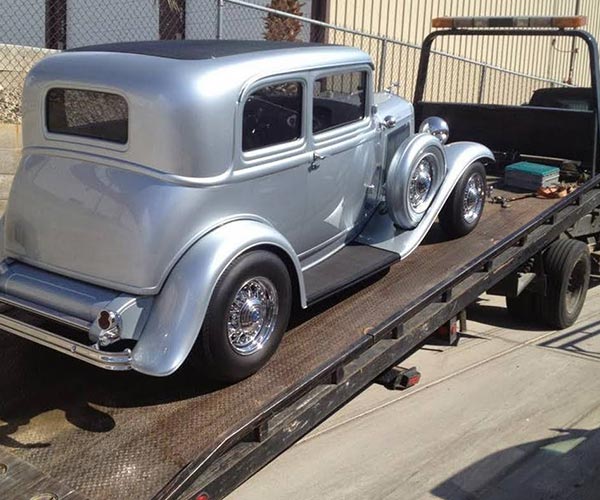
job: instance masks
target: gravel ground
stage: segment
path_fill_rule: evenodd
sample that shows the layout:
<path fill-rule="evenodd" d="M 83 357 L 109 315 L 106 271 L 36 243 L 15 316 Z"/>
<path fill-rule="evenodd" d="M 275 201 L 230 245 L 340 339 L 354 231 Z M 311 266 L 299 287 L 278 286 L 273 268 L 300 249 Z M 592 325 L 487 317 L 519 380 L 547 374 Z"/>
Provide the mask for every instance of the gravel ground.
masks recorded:
<path fill-rule="evenodd" d="M 34 64 L 46 56 L 58 51 L 37 47 L 32 47 L 0 43 L 0 123 L 21 123 L 21 96 L 23 83 L 27 73 Z"/>
<path fill-rule="evenodd" d="M 12 89 L 5 89 L 0 86 L 0 123 L 21 123 L 21 114 L 20 110 L 21 104 L 21 94 L 20 90 Z"/>

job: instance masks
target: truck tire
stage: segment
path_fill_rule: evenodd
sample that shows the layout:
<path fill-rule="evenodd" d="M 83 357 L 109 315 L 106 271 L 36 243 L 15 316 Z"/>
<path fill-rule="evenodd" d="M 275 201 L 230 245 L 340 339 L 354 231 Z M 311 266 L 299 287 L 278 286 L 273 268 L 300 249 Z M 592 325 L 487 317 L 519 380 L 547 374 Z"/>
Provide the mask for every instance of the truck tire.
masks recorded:
<path fill-rule="evenodd" d="M 439 217 L 439 222 L 441 227 L 448 236 L 453 239 L 463 236 L 471 232 L 477 225 L 482 215 L 485 203 L 486 181 L 486 174 L 484 165 L 479 161 L 474 161 L 467 169 L 461 177 L 441 211 Z"/>
<path fill-rule="evenodd" d="M 292 290 L 290 277 L 286 266 L 282 260 L 271 252 L 263 250 L 254 250 L 240 256 L 228 266 L 216 284 L 200 334 L 193 353 L 200 369 L 207 378 L 222 382 L 231 383 L 244 379 L 259 370 L 269 360 L 276 350 L 287 327 L 292 304 Z"/>
<path fill-rule="evenodd" d="M 546 250 L 543 257 L 544 268 L 547 279 L 547 293 L 545 297 L 540 297 L 540 308 L 541 316 L 546 324 L 556 329 L 561 329 L 571 326 L 577 319 L 584 304 L 589 284 L 591 263 L 589 251 L 587 245 L 580 241 L 572 239 L 562 239 L 554 242 Z"/>

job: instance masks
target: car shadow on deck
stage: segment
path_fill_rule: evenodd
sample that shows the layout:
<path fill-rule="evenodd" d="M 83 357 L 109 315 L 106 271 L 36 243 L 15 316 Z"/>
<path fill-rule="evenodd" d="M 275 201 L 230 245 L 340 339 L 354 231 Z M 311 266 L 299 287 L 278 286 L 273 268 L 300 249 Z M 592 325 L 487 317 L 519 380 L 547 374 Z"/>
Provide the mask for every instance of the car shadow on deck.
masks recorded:
<path fill-rule="evenodd" d="M 64 419 L 79 429 L 94 433 L 104 433 L 112 431 L 117 424 L 110 409 L 131 409 L 164 405 L 200 398 L 222 390 L 232 391 L 231 387 L 203 379 L 193 362 L 187 362 L 170 377 L 151 377 L 135 372 L 111 372 L 93 366 L 12 335 L 0 331 L 0 446 L 16 449 L 41 448 L 51 446 L 45 436 L 52 434 L 49 428 L 54 422 L 39 421 L 39 416 L 60 411 L 64 413 Z M 386 269 L 361 283 L 331 297 L 306 310 L 297 309 L 291 318 L 289 329 L 296 328 L 364 287 L 373 283 L 388 273 Z M 14 436 L 31 424 L 33 419 L 38 419 L 27 442 L 22 442 Z M 41 429 L 38 435 L 39 439 L 35 439 L 37 427 Z"/>
<path fill-rule="evenodd" d="M 132 372 L 108 372 L 8 334 L 0 333 L 0 350 L 2 362 L 0 366 L 0 445 L 12 448 L 37 448 L 50 446 L 45 440 L 24 444 L 10 436 L 39 416 L 57 410 L 64 412 L 64 418 L 71 424 L 82 430 L 101 433 L 111 431 L 115 426 L 115 421 L 109 413 L 97 407 L 128 408 L 158 405 L 195 397 L 217 390 L 218 386 L 205 382 L 198 384 L 190 366 L 185 366 L 171 377 L 155 378 Z M 53 422 L 39 422 L 37 427 L 48 428 Z"/>

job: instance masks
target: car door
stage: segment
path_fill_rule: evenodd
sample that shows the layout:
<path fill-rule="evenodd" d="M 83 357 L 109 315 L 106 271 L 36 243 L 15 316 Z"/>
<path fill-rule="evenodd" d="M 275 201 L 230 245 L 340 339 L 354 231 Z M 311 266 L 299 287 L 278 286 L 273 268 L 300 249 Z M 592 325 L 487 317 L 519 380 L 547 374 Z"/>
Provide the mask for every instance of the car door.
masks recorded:
<path fill-rule="evenodd" d="M 371 116 L 372 75 L 370 67 L 362 66 L 314 72 L 309 83 L 312 87 L 309 115 L 312 124 L 310 145 L 312 149 L 313 160 L 309 168 L 307 185 L 308 195 L 305 241 L 311 249 L 303 258 L 316 253 L 321 254 L 340 246 L 349 236 L 362 219 L 364 214 L 366 192 L 376 169 L 375 149 L 376 129 Z"/>
<path fill-rule="evenodd" d="M 289 74 L 284 76 L 275 76 L 259 80 L 248 87 L 242 96 L 238 113 L 240 153 L 234 176 L 237 182 L 233 183 L 231 193 L 224 200 L 228 207 L 235 207 L 236 213 L 243 213 L 262 218 L 275 227 L 291 244 L 299 255 L 308 248 L 304 238 L 304 217 L 307 198 L 306 191 L 306 178 L 312 155 L 308 144 L 307 109 L 308 81 L 303 74 Z"/>

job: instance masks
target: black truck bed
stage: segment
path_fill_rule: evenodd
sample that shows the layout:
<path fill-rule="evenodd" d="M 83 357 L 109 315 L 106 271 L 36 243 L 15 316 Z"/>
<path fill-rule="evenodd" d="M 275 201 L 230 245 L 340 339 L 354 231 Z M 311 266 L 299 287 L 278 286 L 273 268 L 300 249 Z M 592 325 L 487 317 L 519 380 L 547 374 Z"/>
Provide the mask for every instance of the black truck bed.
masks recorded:
<path fill-rule="evenodd" d="M 109 373 L 8 334 L 0 333 L 0 463 L 12 461 L 7 474 L 0 474 L 0 498 L 30 498 L 32 488 L 42 492 L 52 488 L 62 498 L 172 498 L 204 489 L 203 480 L 217 484 L 224 467 L 215 468 L 214 460 L 228 450 L 228 464 L 240 460 L 253 449 L 231 447 L 251 435 L 256 443 L 262 441 L 260 423 L 273 416 L 322 383 L 326 390 L 336 391 L 330 377 L 339 366 L 371 350 L 381 363 L 370 368 L 381 371 L 422 342 L 431 332 L 504 275 L 549 242 L 585 213 L 600 205 L 600 191 L 594 185 L 595 180 L 564 200 L 523 199 L 505 209 L 488 203 L 478 229 L 464 238 L 446 242 L 435 226 L 426 240 L 411 256 L 365 282 L 296 315 L 294 324 L 271 362 L 255 376 L 231 387 L 210 386 L 197 379 L 192 366 L 185 366 L 170 378 L 156 379 L 133 373 Z M 210 499 L 224 494 L 370 383 L 373 374 L 362 368 L 353 372 L 356 382 L 340 388 L 339 394 L 320 409 L 312 424 L 296 429 L 242 472 L 231 473 L 228 486 L 215 486 Z M 404 343 L 400 346 L 382 347 L 390 335 Z M 10 474 L 17 469 L 22 471 L 18 477 Z"/>

